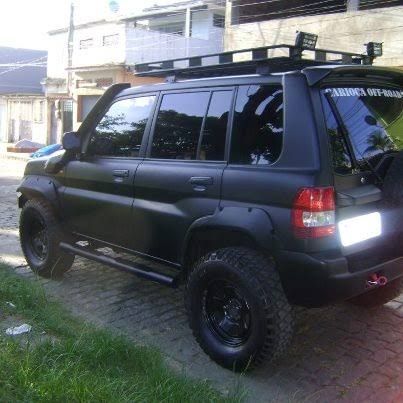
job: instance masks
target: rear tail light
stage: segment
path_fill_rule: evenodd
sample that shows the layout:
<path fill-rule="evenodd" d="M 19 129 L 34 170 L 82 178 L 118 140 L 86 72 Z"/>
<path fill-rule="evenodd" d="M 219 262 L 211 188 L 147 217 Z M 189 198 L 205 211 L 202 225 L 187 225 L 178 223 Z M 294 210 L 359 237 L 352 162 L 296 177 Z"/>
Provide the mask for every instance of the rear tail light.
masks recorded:
<path fill-rule="evenodd" d="M 292 224 L 295 236 L 298 238 L 319 238 L 329 236 L 335 233 L 336 229 L 335 222 L 335 212 L 334 187 L 314 187 L 312 188 L 301 188 L 298 192 L 294 200 L 292 211 Z"/>

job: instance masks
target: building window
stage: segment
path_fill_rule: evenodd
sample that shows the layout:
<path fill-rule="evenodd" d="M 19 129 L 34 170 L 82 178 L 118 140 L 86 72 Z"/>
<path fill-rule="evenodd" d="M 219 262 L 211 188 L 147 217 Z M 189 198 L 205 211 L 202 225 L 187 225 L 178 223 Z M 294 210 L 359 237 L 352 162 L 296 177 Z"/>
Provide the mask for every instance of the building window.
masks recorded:
<path fill-rule="evenodd" d="M 72 131 L 73 129 L 73 101 L 71 100 L 64 100 L 62 109 L 63 111 L 62 123 L 63 127 L 63 132 Z"/>
<path fill-rule="evenodd" d="M 153 19 L 151 20 L 147 19 L 141 20 L 136 20 L 134 23 L 134 27 L 150 31 L 154 31 L 161 32 L 165 34 L 185 35 L 185 13 L 181 13 L 177 15 L 174 15 L 174 19 L 167 17 L 166 19 L 160 18 Z"/>
<path fill-rule="evenodd" d="M 304 16 L 345 12 L 347 8 L 345 0 L 329 0 L 323 3 L 316 0 L 293 0 L 285 1 L 281 0 L 277 1 L 257 0 L 236 0 L 232 2 L 232 24 L 238 24 L 249 23 L 295 17 Z"/>
<path fill-rule="evenodd" d="M 103 46 L 113 46 L 118 45 L 119 41 L 119 34 L 114 34 L 110 35 L 107 35 L 103 36 Z"/>
<path fill-rule="evenodd" d="M 213 26 L 215 27 L 224 28 L 225 26 L 225 16 L 223 15 L 218 14 L 214 14 L 213 17 Z"/>
<path fill-rule="evenodd" d="M 45 102 L 42 100 L 38 100 L 34 102 L 34 121 L 37 123 L 42 123 L 44 120 L 44 110 Z"/>
<path fill-rule="evenodd" d="M 89 38 L 89 39 L 80 40 L 80 49 L 85 50 L 83 49 L 87 49 L 93 46 L 94 40 L 93 42 L 93 38 Z"/>
<path fill-rule="evenodd" d="M 92 109 L 100 97 L 101 96 L 83 95 L 85 96 L 82 95 L 78 96 L 78 102 L 77 120 L 81 123 Z"/>
<path fill-rule="evenodd" d="M 72 114 L 73 110 L 73 101 L 71 100 L 65 100 L 63 103 L 63 111 L 67 112 L 71 112 Z"/>
<path fill-rule="evenodd" d="M 167 23 L 163 25 L 159 26 L 150 26 L 150 30 L 157 31 L 167 34 L 169 34 L 184 35 L 185 27 L 184 23 L 180 22 L 176 23 Z"/>
<path fill-rule="evenodd" d="M 113 83 L 113 78 L 100 78 L 95 80 L 97 88 L 106 88 L 112 85 Z"/>

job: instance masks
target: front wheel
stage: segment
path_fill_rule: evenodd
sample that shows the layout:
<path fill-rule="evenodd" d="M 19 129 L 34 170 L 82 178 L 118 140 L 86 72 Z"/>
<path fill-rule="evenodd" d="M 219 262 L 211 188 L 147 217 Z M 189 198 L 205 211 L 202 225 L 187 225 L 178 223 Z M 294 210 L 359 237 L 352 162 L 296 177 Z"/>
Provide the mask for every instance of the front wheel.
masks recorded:
<path fill-rule="evenodd" d="M 196 263 L 190 275 L 187 286 L 185 300 L 190 326 L 196 339 L 202 348 L 214 361 L 231 370 L 242 371 L 261 363 L 275 359 L 285 350 L 291 339 L 293 332 L 292 310 L 283 291 L 279 276 L 275 268 L 274 261 L 253 250 L 239 247 L 222 249 L 208 254 Z"/>
<path fill-rule="evenodd" d="M 20 241 L 23 252 L 30 267 L 34 272 L 43 277 L 50 278 L 60 278 L 72 265 L 75 257 L 60 250 L 59 243 L 65 238 L 63 232 L 51 206 L 46 202 L 41 200 L 33 199 L 26 202 L 22 209 L 20 219 Z"/>

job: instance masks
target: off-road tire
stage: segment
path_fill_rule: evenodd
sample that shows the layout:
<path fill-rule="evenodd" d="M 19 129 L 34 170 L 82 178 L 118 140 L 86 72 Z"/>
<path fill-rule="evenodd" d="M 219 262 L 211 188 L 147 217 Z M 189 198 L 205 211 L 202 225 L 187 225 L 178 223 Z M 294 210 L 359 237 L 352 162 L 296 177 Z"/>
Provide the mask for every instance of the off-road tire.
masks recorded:
<path fill-rule="evenodd" d="M 350 299 L 349 302 L 355 305 L 368 308 L 373 308 L 381 306 L 394 299 L 398 297 L 403 291 L 403 278 L 401 277 L 390 282 L 384 286 L 380 287 L 357 296 Z"/>
<path fill-rule="evenodd" d="M 60 250 L 59 245 L 60 241 L 67 239 L 61 228 L 58 220 L 52 208 L 46 201 L 38 199 L 31 199 L 26 202 L 21 211 L 19 231 L 20 231 L 20 242 L 22 250 L 29 265 L 32 271 L 43 277 L 58 279 L 62 277 L 64 273 L 70 269 L 74 261 L 74 255 L 67 254 Z M 44 243 L 47 250 L 43 252 L 43 256 L 39 257 L 32 243 L 32 225 L 42 225 L 44 229 L 46 236 Z"/>
<path fill-rule="evenodd" d="M 185 304 L 190 327 L 197 341 L 206 354 L 223 367 L 236 371 L 242 371 L 250 369 L 262 363 L 274 360 L 284 352 L 292 339 L 293 331 L 293 318 L 292 309 L 285 295 L 276 269 L 274 260 L 256 251 L 241 247 L 229 247 L 212 252 L 201 258 L 194 266 L 189 276 L 185 292 Z M 251 314 L 251 327 L 249 335 L 244 344 L 236 347 L 226 345 L 211 331 L 203 307 L 207 285 L 216 279 L 225 279 L 237 285 L 246 298 Z"/>

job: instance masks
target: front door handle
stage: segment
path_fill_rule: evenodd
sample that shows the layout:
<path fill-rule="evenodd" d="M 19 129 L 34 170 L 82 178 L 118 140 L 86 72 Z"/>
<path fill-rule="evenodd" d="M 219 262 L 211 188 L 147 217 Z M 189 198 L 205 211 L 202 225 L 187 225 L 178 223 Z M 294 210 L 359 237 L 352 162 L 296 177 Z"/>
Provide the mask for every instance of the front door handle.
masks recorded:
<path fill-rule="evenodd" d="M 113 175 L 114 177 L 127 178 L 129 175 L 129 170 L 121 169 L 115 169 L 117 170 L 113 170 Z"/>
<path fill-rule="evenodd" d="M 189 181 L 192 185 L 203 186 L 213 185 L 214 181 L 213 182 L 213 177 L 191 177 Z"/>

